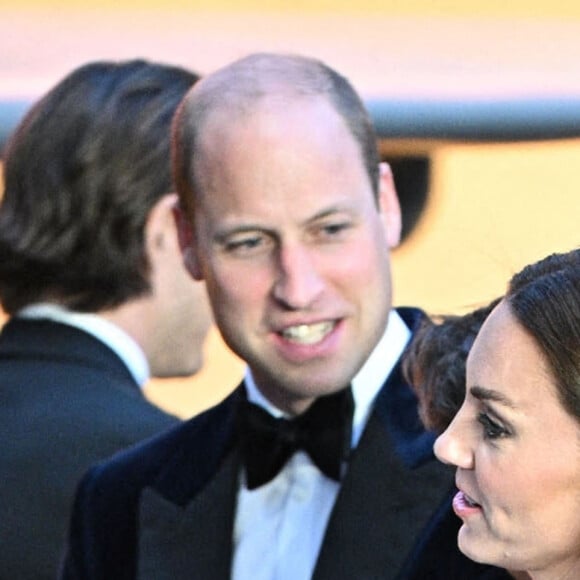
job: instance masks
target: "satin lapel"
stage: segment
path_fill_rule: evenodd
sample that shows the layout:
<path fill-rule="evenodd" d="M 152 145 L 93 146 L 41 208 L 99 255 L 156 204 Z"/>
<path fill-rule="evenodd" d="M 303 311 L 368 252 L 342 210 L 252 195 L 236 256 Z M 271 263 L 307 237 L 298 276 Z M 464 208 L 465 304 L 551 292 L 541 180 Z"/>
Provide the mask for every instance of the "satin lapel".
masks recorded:
<path fill-rule="evenodd" d="M 389 434 L 377 415 L 373 413 L 354 454 L 331 517 L 312 580 L 334 580 L 338 578 L 355 578 L 359 580 L 388 580 L 397 578 L 398 573 L 420 532 L 453 483 L 453 472 L 433 459 L 411 469 L 396 455 Z"/>
<path fill-rule="evenodd" d="M 214 477 L 184 508 L 165 499 L 151 488 L 145 489 L 142 495 L 139 516 L 140 526 L 139 537 L 138 580 L 190 580 L 194 578 L 210 578 L 214 580 L 229 580 L 231 567 L 233 522 L 239 470 L 239 454 L 232 450 Z"/>

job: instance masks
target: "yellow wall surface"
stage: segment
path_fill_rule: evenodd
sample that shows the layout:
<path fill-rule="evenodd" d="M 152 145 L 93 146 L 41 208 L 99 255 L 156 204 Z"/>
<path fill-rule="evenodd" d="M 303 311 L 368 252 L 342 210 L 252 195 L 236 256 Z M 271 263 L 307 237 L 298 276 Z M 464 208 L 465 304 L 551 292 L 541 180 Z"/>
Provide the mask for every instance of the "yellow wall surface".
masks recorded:
<path fill-rule="evenodd" d="M 354 13 L 369 12 L 395 14 L 409 14 L 425 16 L 442 15 L 474 16 L 478 17 L 517 16 L 580 18 L 580 4 L 575 0 L 512 0 L 508 2 L 501 0 L 362 0 L 355 1 L 351 0 L 163 0 L 64 0 L 0 0 L 0 7 L 5 6 L 36 7 L 40 6 L 98 8 L 129 8 L 140 9 L 145 8 L 187 11 L 197 11 L 201 10 L 234 12 L 255 11 L 297 12 L 305 14 L 316 12 L 333 12 Z"/>

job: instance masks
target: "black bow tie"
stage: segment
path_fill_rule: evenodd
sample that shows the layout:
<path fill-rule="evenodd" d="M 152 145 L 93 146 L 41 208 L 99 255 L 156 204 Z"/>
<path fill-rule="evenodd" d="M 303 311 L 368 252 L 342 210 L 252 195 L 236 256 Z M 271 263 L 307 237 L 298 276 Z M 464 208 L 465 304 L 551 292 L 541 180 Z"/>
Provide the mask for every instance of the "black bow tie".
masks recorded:
<path fill-rule="evenodd" d="M 262 408 L 246 401 L 242 403 L 239 416 L 239 423 L 243 458 L 247 476 L 247 485 L 249 489 L 254 489 L 268 482 L 276 476 L 294 452 L 300 449 L 306 451 L 312 460 L 323 473 L 333 479 L 340 481 L 342 464 L 347 458 L 350 448 L 353 410 L 354 406 L 351 389 L 348 388 L 333 394 L 317 399 L 306 412 L 292 419 L 275 418 Z"/>

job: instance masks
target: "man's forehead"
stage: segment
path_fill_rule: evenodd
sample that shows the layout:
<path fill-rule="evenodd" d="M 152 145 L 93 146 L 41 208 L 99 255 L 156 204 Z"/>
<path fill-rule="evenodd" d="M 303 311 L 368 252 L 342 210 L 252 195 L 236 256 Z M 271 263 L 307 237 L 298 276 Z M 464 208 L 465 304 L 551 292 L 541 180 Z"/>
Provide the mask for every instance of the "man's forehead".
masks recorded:
<path fill-rule="evenodd" d="M 212 110 L 208 111 L 203 122 L 198 128 L 198 145 L 204 148 L 218 141 L 223 144 L 243 136 L 250 140 L 255 136 L 269 132 L 275 133 L 278 128 L 293 133 L 321 132 L 331 127 L 345 129 L 350 134 L 347 124 L 327 97 L 319 95 L 300 95 L 290 96 L 276 93 L 271 95 L 264 95 L 250 102 L 230 106 L 226 103 L 214 106 Z"/>

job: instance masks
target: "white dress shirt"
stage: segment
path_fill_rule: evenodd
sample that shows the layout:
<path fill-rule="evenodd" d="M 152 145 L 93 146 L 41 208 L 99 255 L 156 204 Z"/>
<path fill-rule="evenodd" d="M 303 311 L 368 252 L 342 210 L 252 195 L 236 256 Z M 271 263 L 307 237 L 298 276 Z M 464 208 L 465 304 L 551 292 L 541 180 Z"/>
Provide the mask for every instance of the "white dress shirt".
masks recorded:
<path fill-rule="evenodd" d="M 15 316 L 26 319 L 46 319 L 72 326 L 86 332 L 102 342 L 115 352 L 126 366 L 139 386 L 143 387 L 150 378 L 150 369 L 144 353 L 136 341 L 119 327 L 96 314 L 73 312 L 60 305 L 49 303 L 36 303 L 28 306 L 20 310 Z"/>
<path fill-rule="evenodd" d="M 309 580 L 312 576 L 330 515 L 341 484 L 323 475 L 304 451 L 296 452 L 277 476 L 270 482 L 254 490 L 247 490 L 242 472 L 234 528 L 234 550 L 232 572 L 232 580 Z M 394 309 L 390 314 L 386 331 L 368 359 L 352 381 L 352 391 L 355 405 L 351 444 L 353 448 L 358 444 L 371 410 L 374 399 L 398 360 L 412 334 Z M 283 412 L 273 406 L 259 391 L 248 369 L 245 378 L 249 401 L 263 407 L 276 417 L 284 416 Z"/>

